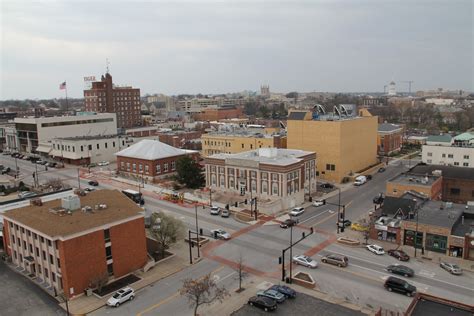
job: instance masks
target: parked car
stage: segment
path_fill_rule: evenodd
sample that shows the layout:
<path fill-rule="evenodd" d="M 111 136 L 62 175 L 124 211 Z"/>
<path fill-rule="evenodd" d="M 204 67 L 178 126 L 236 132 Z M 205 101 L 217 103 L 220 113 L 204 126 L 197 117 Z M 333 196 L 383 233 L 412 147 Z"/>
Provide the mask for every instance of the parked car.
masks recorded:
<path fill-rule="evenodd" d="M 38 195 L 34 192 L 28 191 L 23 191 L 19 193 L 18 196 L 20 199 L 25 198 L 27 198 L 36 196 Z"/>
<path fill-rule="evenodd" d="M 330 189 L 334 188 L 334 185 L 333 185 L 329 183 L 324 183 L 320 185 L 321 188 Z"/>
<path fill-rule="evenodd" d="M 445 262 L 441 262 L 440 265 L 440 267 L 454 275 L 461 275 L 462 273 L 462 269 L 458 266 L 455 264 L 453 264 Z"/>
<path fill-rule="evenodd" d="M 271 289 L 263 291 L 263 290 L 257 292 L 257 296 L 263 296 L 274 300 L 279 303 L 283 303 L 285 301 L 286 297 L 281 293 L 275 290 L 274 290 Z"/>
<path fill-rule="evenodd" d="M 305 209 L 302 207 L 297 207 L 290 211 L 289 215 L 292 216 L 298 216 L 304 213 Z"/>
<path fill-rule="evenodd" d="M 0 170 L 0 174 L 6 174 L 11 171 L 11 168 L 9 167 L 5 167 L 7 168 L 4 168 Z"/>
<path fill-rule="evenodd" d="M 291 288 L 287 286 L 283 285 L 273 285 L 270 289 L 277 291 L 284 295 L 288 298 L 295 298 L 297 294 L 297 292 Z"/>
<path fill-rule="evenodd" d="M 90 192 L 95 191 L 95 188 L 89 187 L 87 187 L 83 190 L 86 192 Z"/>
<path fill-rule="evenodd" d="M 288 228 L 297 224 L 295 220 L 291 219 L 287 219 L 281 223 L 280 226 L 282 228 L 286 228 L 284 229 Z"/>
<path fill-rule="evenodd" d="M 408 261 L 410 258 L 404 251 L 395 249 L 391 249 L 387 251 L 388 255 L 392 256 L 399 260 L 400 261 Z"/>
<path fill-rule="evenodd" d="M 393 291 L 398 292 L 404 294 L 408 296 L 413 296 L 416 292 L 416 287 L 410 284 L 406 281 L 402 279 L 394 277 L 388 277 L 384 284 L 384 286 L 387 290 L 391 292 Z"/>
<path fill-rule="evenodd" d="M 373 245 L 367 245 L 366 248 L 371 252 L 377 255 L 381 255 L 385 254 L 384 248 L 380 246 L 375 244 L 371 244 Z"/>
<path fill-rule="evenodd" d="M 368 227 L 363 225 L 359 223 L 352 223 L 351 225 L 351 229 L 357 231 L 364 232 L 362 231 L 367 231 L 368 229 Z"/>
<path fill-rule="evenodd" d="M 321 260 L 323 263 L 327 263 L 331 264 L 336 265 L 339 267 L 346 267 L 348 264 L 348 259 L 347 257 L 334 254 L 330 254 L 330 255 L 323 256 Z"/>
<path fill-rule="evenodd" d="M 98 165 L 95 163 L 91 163 L 87 166 L 90 168 L 96 167 Z"/>
<path fill-rule="evenodd" d="M 265 296 L 253 296 L 248 300 L 248 304 L 262 309 L 267 312 L 268 311 L 275 310 L 277 307 L 277 302 L 273 299 L 269 298 Z"/>
<path fill-rule="evenodd" d="M 414 270 L 406 266 L 402 265 L 390 265 L 386 268 L 388 272 L 405 276 L 406 277 L 413 277 L 414 275 Z"/>
<path fill-rule="evenodd" d="M 42 160 L 38 160 L 37 159 L 36 164 L 42 165 L 46 165 L 47 163 L 47 161 Z"/>
<path fill-rule="evenodd" d="M 317 200 L 313 202 L 312 205 L 316 207 L 318 207 L 324 205 L 325 205 L 325 200 Z"/>
<path fill-rule="evenodd" d="M 221 211 L 220 207 L 214 206 L 212 206 L 211 209 L 210 214 L 213 215 L 219 215 Z"/>
<path fill-rule="evenodd" d="M 342 222 L 337 222 L 336 225 L 338 225 L 340 227 L 348 227 L 352 225 L 352 222 L 351 221 L 346 219 L 347 220 L 345 220 Z"/>
<path fill-rule="evenodd" d="M 296 264 L 305 266 L 311 268 L 315 268 L 318 266 L 317 262 L 313 259 L 305 255 L 298 255 L 293 257 L 293 262 Z"/>
<path fill-rule="evenodd" d="M 230 211 L 226 209 L 222 209 L 221 216 L 221 217 L 225 217 L 226 218 L 230 216 Z"/>
<path fill-rule="evenodd" d="M 99 185 L 98 181 L 94 180 L 91 180 L 87 183 L 90 185 L 94 186 L 98 186 Z"/>
<path fill-rule="evenodd" d="M 355 186 L 360 186 L 366 183 L 367 181 L 367 177 L 362 175 L 357 177 L 356 176 L 354 183 Z"/>
<path fill-rule="evenodd" d="M 106 161 L 102 161 L 97 164 L 99 166 L 106 166 L 110 164 L 110 162 Z"/>
<path fill-rule="evenodd" d="M 382 167 L 378 169 L 378 172 L 381 173 L 385 172 L 387 170 L 383 167 Z"/>
<path fill-rule="evenodd" d="M 384 200 L 384 196 L 381 192 L 381 194 L 373 198 L 373 203 L 376 204 L 382 204 Z"/>
<path fill-rule="evenodd" d="M 135 296 L 135 293 L 133 289 L 129 287 L 124 287 L 126 288 L 121 289 L 114 294 L 107 302 L 107 306 L 117 307 L 121 304 L 129 300 L 133 300 Z"/>
<path fill-rule="evenodd" d="M 211 232 L 212 236 L 217 239 L 222 239 L 227 240 L 231 238 L 231 235 L 225 231 L 221 229 L 212 229 Z"/>
<path fill-rule="evenodd" d="M 368 180 L 372 180 L 372 175 L 367 175 L 366 178 Z"/>

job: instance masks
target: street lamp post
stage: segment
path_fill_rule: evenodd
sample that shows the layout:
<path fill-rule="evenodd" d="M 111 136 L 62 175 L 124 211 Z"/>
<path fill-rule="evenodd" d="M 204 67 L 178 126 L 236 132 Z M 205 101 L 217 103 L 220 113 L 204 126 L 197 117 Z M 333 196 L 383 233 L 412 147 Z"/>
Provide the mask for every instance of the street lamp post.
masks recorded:
<path fill-rule="evenodd" d="M 292 257 L 292 248 L 293 244 L 292 237 L 293 225 L 291 225 L 290 228 L 290 275 L 289 282 L 291 285 L 292 281 Z"/>
<path fill-rule="evenodd" d="M 198 232 L 199 234 L 198 223 L 197 206 L 196 204 L 195 206 L 195 219 L 196 227 L 197 245 L 198 259 L 200 256 L 200 238 Z"/>
<path fill-rule="evenodd" d="M 338 186 L 338 215 L 337 214 L 338 218 L 337 229 L 337 234 L 341 233 L 340 232 L 340 224 L 339 226 L 340 218 L 340 214 L 341 198 L 341 190 Z M 344 226 L 344 223 L 343 224 Z"/>
<path fill-rule="evenodd" d="M 81 189 L 80 178 L 80 171 L 78 167 L 77 169 L 78 181 L 78 185 L 79 191 Z"/>
<path fill-rule="evenodd" d="M 419 224 L 418 219 L 418 209 L 416 209 L 416 227 L 415 238 L 415 242 L 414 246 L 415 246 L 414 256 L 416 259 L 417 251 L 418 235 L 418 222 Z"/>

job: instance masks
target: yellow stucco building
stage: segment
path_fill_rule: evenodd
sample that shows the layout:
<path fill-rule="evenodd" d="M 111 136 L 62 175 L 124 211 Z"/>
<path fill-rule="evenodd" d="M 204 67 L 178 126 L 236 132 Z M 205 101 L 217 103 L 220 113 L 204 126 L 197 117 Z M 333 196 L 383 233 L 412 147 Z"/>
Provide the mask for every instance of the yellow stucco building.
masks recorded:
<path fill-rule="evenodd" d="M 321 106 L 321 110 L 307 111 L 291 111 L 288 116 L 287 127 L 287 148 L 316 152 L 318 158 L 317 163 L 317 176 L 321 179 L 336 182 L 342 182 L 343 178 L 365 170 L 371 166 L 377 164 L 377 116 L 360 117 L 342 108 L 327 111 Z"/>
<path fill-rule="evenodd" d="M 266 130 L 262 133 L 258 133 L 246 131 L 232 132 L 215 132 L 201 135 L 202 151 L 202 156 L 208 156 L 221 153 L 227 153 L 232 154 L 263 148 L 286 148 L 287 142 L 287 136 L 276 132 L 276 130 Z"/>

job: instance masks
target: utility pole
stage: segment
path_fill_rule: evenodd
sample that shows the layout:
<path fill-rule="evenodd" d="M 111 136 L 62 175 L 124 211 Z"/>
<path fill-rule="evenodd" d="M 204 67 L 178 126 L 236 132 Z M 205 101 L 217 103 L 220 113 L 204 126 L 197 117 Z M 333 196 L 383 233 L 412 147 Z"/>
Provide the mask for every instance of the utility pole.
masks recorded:
<path fill-rule="evenodd" d="M 290 246 L 282 250 L 282 255 L 279 259 L 279 265 L 281 262 L 282 266 L 282 281 L 285 281 L 286 272 L 285 267 L 285 252 L 290 249 L 290 278 L 288 279 L 288 283 L 292 282 L 291 277 L 292 279 L 292 247 L 300 242 L 314 233 L 314 231 L 313 227 L 310 227 L 310 232 L 309 234 L 305 234 L 305 232 L 302 232 L 302 236 L 300 239 L 293 243 L 292 236 L 292 227 L 290 227 L 291 231 L 290 240 Z"/>
<path fill-rule="evenodd" d="M 209 206 L 212 207 L 212 186 L 210 186 L 209 189 Z"/>
<path fill-rule="evenodd" d="M 34 177 L 35 183 L 35 187 L 39 186 L 39 178 L 37 166 L 37 164 L 35 161 L 35 179 Z"/>
<path fill-rule="evenodd" d="M 77 171 L 78 179 L 78 185 L 79 191 L 81 189 L 80 180 L 80 171 L 78 167 Z"/>
<path fill-rule="evenodd" d="M 191 235 L 191 230 L 188 230 L 188 234 L 189 248 L 190 264 L 193 264 L 192 255 L 192 246 L 191 242 L 192 244 Z"/>
<path fill-rule="evenodd" d="M 292 281 L 292 262 L 293 264 L 292 255 L 292 247 L 293 243 L 292 239 L 293 231 L 293 225 L 291 225 L 290 228 L 290 277 L 289 282 L 291 285 Z"/>

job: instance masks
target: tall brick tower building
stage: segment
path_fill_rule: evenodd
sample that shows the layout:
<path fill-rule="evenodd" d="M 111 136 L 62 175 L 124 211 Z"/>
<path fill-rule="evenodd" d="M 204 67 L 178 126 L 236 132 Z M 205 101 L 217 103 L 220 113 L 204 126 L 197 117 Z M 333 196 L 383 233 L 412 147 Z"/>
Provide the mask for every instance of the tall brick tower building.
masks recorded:
<path fill-rule="evenodd" d="M 112 77 L 108 72 L 103 76 L 101 77 L 101 81 L 92 82 L 92 88 L 84 91 L 85 105 L 86 111 L 89 111 L 101 113 L 116 113 L 117 117 L 117 128 L 128 128 L 142 125 L 140 110 L 140 89 L 129 87 L 117 87 L 113 85 Z"/>

